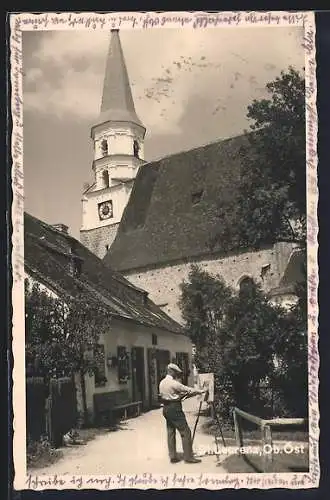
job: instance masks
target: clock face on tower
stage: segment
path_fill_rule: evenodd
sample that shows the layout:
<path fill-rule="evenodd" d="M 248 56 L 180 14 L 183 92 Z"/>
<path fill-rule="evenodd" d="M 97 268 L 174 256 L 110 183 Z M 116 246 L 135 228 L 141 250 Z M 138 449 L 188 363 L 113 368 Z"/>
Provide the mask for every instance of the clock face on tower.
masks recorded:
<path fill-rule="evenodd" d="M 105 220 L 113 217 L 113 207 L 112 200 L 108 200 L 98 204 L 98 212 L 100 220 Z"/>

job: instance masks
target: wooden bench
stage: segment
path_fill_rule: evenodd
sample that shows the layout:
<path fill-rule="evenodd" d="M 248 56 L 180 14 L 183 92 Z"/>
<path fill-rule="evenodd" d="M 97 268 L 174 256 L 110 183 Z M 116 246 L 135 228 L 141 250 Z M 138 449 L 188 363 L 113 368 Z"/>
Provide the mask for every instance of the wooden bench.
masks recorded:
<path fill-rule="evenodd" d="M 132 401 L 130 400 L 128 391 L 124 390 L 120 390 L 103 393 L 94 394 L 94 406 L 96 421 L 101 424 L 102 423 L 113 424 L 122 418 L 126 419 L 131 416 L 136 417 L 141 415 L 142 401 Z"/>

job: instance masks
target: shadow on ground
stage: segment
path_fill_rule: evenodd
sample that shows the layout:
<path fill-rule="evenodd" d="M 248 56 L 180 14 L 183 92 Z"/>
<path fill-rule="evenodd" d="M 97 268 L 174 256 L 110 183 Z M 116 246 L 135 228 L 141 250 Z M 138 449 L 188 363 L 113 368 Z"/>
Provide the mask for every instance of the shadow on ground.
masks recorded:
<path fill-rule="evenodd" d="M 223 460 L 218 466 L 223 467 L 228 473 L 251 473 L 255 472 L 259 473 L 263 473 L 263 466 L 262 457 L 256 456 L 250 457 L 246 455 L 231 455 Z M 308 449 L 302 453 L 296 455 L 286 454 L 275 456 L 269 472 L 283 473 L 294 472 L 308 472 L 309 470 Z"/>

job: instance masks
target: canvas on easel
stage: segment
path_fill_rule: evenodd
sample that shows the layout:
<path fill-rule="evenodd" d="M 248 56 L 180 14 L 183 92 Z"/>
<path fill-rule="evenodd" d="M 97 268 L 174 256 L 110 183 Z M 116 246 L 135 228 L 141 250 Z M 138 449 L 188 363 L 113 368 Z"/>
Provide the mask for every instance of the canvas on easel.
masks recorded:
<path fill-rule="evenodd" d="M 200 389 L 207 389 L 208 393 L 207 395 L 207 399 L 206 399 L 208 403 L 213 403 L 214 401 L 214 374 L 212 373 L 200 373 L 198 376 L 198 385 Z"/>

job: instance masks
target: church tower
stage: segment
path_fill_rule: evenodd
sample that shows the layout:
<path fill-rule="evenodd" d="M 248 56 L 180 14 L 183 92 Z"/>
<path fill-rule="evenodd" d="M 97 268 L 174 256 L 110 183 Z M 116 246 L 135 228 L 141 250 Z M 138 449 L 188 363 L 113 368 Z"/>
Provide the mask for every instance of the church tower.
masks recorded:
<path fill-rule="evenodd" d="M 94 147 L 94 157 L 92 165 L 93 175 L 93 183 L 84 191 L 82 201 L 82 226 L 80 232 L 80 239 L 83 244 L 99 257 L 103 258 L 114 239 L 124 210 L 128 201 L 138 169 L 144 162 L 144 139 L 146 130 L 136 113 L 118 30 L 111 30 L 111 39 L 107 58 L 100 114 L 96 122 L 91 129 L 91 136 Z"/>

